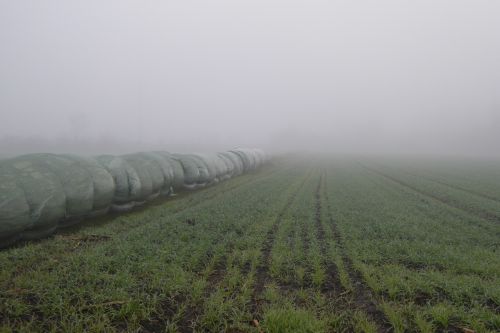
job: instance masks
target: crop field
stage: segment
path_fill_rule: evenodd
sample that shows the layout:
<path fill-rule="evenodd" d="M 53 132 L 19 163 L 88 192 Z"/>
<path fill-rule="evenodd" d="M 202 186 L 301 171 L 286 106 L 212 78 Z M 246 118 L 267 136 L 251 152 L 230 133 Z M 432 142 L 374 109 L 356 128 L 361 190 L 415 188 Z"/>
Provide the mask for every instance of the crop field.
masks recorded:
<path fill-rule="evenodd" d="M 168 200 L 160 200 L 125 214 L 94 219 L 72 229 L 63 229 L 47 239 L 34 242 L 24 242 L 0 251 L 0 332 L 298 332 L 500 332 L 500 163 L 443 161 L 365 160 L 283 157 L 255 172 L 194 192 L 182 193 Z"/>

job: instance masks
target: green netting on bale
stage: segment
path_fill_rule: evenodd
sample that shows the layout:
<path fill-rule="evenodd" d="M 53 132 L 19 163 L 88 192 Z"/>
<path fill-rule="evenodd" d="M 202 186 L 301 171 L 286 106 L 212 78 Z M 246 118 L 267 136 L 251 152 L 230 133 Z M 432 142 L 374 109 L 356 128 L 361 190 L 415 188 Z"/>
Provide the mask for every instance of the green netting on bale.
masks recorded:
<path fill-rule="evenodd" d="M 93 181 L 87 170 L 78 163 L 67 157 L 61 155 L 49 154 L 36 154 L 32 155 L 28 155 L 24 158 L 37 159 L 56 175 L 60 181 L 66 197 L 66 210 L 65 219 L 68 223 L 79 220 L 92 212 L 93 208 Z"/>
<path fill-rule="evenodd" d="M 66 217 L 66 194 L 61 180 L 61 176 L 51 169 L 45 161 L 49 158 L 53 158 L 52 155 L 27 155 L 5 161 L 4 164 L 10 168 L 12 176 L 15 177 L 18 186 L 23 190 L 25 198 L 29 208 L 30 216 L 30 224 L 25 229 L 21 238 L 28 239 L 34 239 L 42 237 L 51 233 L 57 228 L 59 222 Z"/>
<path fill-rule="evenodd" d="M 213 161 L 212 157 L 207 154 L 203 154 L 195 153 L 197 154 L 192 154 L 196 159 L 202 165 L 207 172 L 207 177 L 203 179 L 205 180 L 203 182 L 207 184 L 211 184 L 218 181 L 217 176 L 217 167 L 214 160 Z M 203 172 L 204 171 L 200 170 L 200 175 L 203 176 Z"/>
<path fill-rule="evenodd" d="M 216 167 L 217 171 L 217 178 L 221 181 L 228 179 L 230 177 L 229 175 L 230 171 L 229 169 L 230 167 L 228 163 L 221 157 L 217 154 L 210 154 L 215 162 Z"/>
<path fill-rule="evenodd" d="M 154 152 L 162 156 L 172 168 L 172 179 L 171 183 L 174 190 L 179 190 L 183 188 L 184 182 L 184 170 L 182 165 L 179 160 L 174 157 L 170 153 L 166 152 Z"/>
<path fill-rule="evenodd" d="M 113 201 L 115 192 L 115 183 L 112 176 L 103 165 L 99 163 L 96 159 L 88 157 L 83 157 L 75 155 L 63 155 L 78 164 L 81 167 L 87 171 L 92 180 L 93 192 L 93 206 L 90 214 L 94 216 L 104 214 L 108 211 Z"/>
<path fill-rule="evenodd" d="M 159 188 L 162 186 L 158 186 L 157 181 L 152 177 L 151 172 L 151 162 L 141 157 L 140 154 L 129 154 L 121 156 L 129 165 L 133 167 L 137 174 L 139 178 L 141 186 L 141 190 L 138 196 L 135 198 L 136 204 L 142 204 L 149 200 L 156 195 L 155 188 L 159 193 Z"/>
<path fill-rule="evenodd" d="M 20 239 L 35 239 L 49 235 L 58 227 L 77 222 L 84 218 L 106 213 L 110 209 L 117 211 L 129 210 L 136 205 L 153 199 L 160 194 L 170 195 L 174 189 L 193 189 L 216 183 L 255 168 L 265 162 L 266 155 L 260 150 L 239 148 L 229 152 L 196 154 L 172 154 L 165 152 L 144 152 L 119 156 L 104 155 L 95 157 L 85 157 L 74 155 L 36 154 L 27 155 L 0 161 L 0 248 Z"/>
<path fill-rule="evenodd" d="M 215 178 L 215 170 L 213 169 L 209 170 L 209 168 L 204 160 L 199 156 L 195 154 L 191 154 L 188 156 L 191 156 L 199 171 L 199 178 L 197 182 L 198 186 L 204 186 L 211 183 Z"/>
<path fill-rule="evenodd" d="M 174 176 L 173 172 L 173 168 L 169 160 L 162 155 L 158 153 L 154 152 L 148 152 L 144 153 L 140 153 L 142 157 L 151 161 L 153 165 L 155 165 L 162 174 L 154 177 L 159 177 L 161 184 L 160 190 L 162 195 L 169 195 L 172 190 L 172 185 Z"/>
<path fill-rule="evenodd" d="M 242 174 L 244 170 L 242 159 L 235 153 L 231 152 L 222 152 L 220 154 L 226 157 L 231 160 L 234 166 L 233 175 L 237 176 Z"/>
<path fill-rule="evenodd" d="M 109 172 L 113 179 L 115 186 L 112 209 L 115 210 L 126 210 L 131 208 L 134 206 L 134 202 L 141 196 L 141 182 L 136 171 L 127 161 L 120 157 L 109 155 L 96 156 L 96 160 Z"/>
<path fill-rule="evenodd" d="M 207 172 L 208 172 L 208 176 L 206 179 L 206 183 L 209 184 L 215 183 L 219 181 L 218 176 L 218 166 L 216 162 L 211 155 L 207 154 L 203 154 L 198 153 L 194 154 L 193 154 L 204 166 Z"/>
<path fill-rule="evenodd" d="M 227 179 L 232 178 L 235 172 L 235 166 L 232 160 L 220 153 L 218 153 L 217 156 L 222 162 L 225 166 L 225 172 L 223 175 L 222 179 Z"/>
<path fill-rule="evenodd" d="M 16 173 L 10 168 L 4 165 L 4 160 L 0 164 L 0 247 L 4 247 L 9 245 L 21 237 L 21 232 L 32 225 L 30 213 L 30 208 L 26 199 L 25 192 L 18 184 L 16 180 Z"/>
<path fill-rule="evenodd" d="M 183 169 L 184 179 L 183 186 L 188 189 L 195 187 L 199 183 L 200 179 L 200 171 L 197 164 L 195 160 L 192 156 L 188 155 L 180 154 L 173 154 L 172 156 L 180 163 Z"/>
<path fill-rule="evenodd" d="M 235 154 L 241 159 L 243 167 L 243 172 L 250 171 L 253 169 L 253 160 L 249 155 L 248 153 L 243 151 L 240 149 L 237 149 L 230 151 Z"/>

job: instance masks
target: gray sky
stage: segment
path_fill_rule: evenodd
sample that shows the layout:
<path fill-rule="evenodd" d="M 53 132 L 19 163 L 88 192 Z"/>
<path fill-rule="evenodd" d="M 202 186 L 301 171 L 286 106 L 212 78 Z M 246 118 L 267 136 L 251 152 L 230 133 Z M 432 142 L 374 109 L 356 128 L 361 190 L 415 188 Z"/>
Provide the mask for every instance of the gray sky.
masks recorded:
<path fill-rule="evenodd" d="M 0 0 L 0 150 L 58 150 L 78 150 L 87 145 L 93 150 L 180 149 L 226 149 L 235 146 L 259 146 L 269 150 L 321 149 L 344 152 L 386 152 L 500 155 L 500 1 L 470 0 L 369 1 L 267 0 L 156 1 L 92 0 Z"/>

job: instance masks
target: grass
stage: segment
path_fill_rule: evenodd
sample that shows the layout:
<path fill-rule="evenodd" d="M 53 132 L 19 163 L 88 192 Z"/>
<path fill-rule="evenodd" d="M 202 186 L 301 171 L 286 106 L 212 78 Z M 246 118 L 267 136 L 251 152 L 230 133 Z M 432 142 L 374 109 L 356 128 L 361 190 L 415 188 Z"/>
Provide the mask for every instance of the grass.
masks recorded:
<path fill-rule="evenodd" d="M 308 162 L 290 158 L 280 160 L 256 173 L 248 174 L 209 188 L 175 197 L 127 214 L 95 220 L 38 242 L 24 243 L 0 252 L 0 332 L 84 332 L 89 331 L 164 332 L 409 332 L 459 331 L 466 328 L 479 332 L 500 331 L 500 268 L 499 243 L 500 223 L 494 219 L 500 208 L 494 196 L 500 192 L 497 169 L 490 165 L 468 163 L 461 167 L 436 162 L 408 163 L 386 160 L 356 162 L 318 158 Z"/>
<path fill-rule="evenodd" d="M 325 323 L 317 319 L 314 313 L 308 311 L 303 309 L 291 308 L 283 308 L 279 307 L 277 308 L 271 308 L 267 309 L 264 318 L 262 327 L 264 331 L 271 333 L 313 333 L 325 331 L 326 327 Z"/>

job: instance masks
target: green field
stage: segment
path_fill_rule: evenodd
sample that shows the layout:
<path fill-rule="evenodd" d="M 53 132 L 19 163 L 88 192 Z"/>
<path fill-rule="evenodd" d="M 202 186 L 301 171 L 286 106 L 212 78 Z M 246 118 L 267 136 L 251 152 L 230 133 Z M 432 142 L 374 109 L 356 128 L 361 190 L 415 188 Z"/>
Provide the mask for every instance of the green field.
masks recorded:
<path fill-rule="evenodd" d="M 276 160 L 258 172 L 241 176 L 215 186 L 154 203 L 130 213 L 93 220 L 75 229 L 63 230 L 44 241 L 25 243 L 0 251 L 0 332 L 122 332 L 500 332 L 500 162 L 363 160 L 288 157 Z"/>

